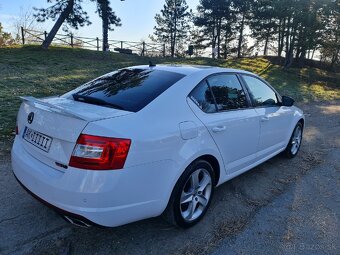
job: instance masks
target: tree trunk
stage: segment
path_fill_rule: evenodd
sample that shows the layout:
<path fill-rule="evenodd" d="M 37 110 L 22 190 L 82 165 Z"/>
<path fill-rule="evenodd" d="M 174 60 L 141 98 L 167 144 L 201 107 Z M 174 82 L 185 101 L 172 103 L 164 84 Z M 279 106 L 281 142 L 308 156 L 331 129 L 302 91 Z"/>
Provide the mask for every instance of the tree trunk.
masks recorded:
<path fill-rule="evenodd" d="M 337 48 L 337 49 L 333 54 L 331 61 L 331 66 L 330 64 L 331 70 L 333 70 L 335 69 L 335 64 L 338 62 L 340 50 L 340 47 Z"/>
<path fill-rule="evenodd" d="M 299 63 L 298 61 L 299 67 L 303 67 L 305 62 L 306 53 L 306 49 L 302 49 L 301 52 L 299 59 Z"/>
<path fill-rule="evenodd" d="M 299 59 L 300 57 L 301 51 L 302 53 L 301 47 L 297 47 L 295 57 L 295 59 Z"/>
<path fill-rule="evenodd" d="M 278 56 L 281 57 L 282 55 L 283 50 L 284 46 L 285 31 L 286 29 L 286 20 L 284 17 L 281 31 L 281 36 L 280 41 L 281 39 L 280 43 L 280 47 L 278 51 Z"/>
<path fill-rule="evenodd" d="M 173 43 L 174 33 L 173 28 L 171 25 L 170 32 L 170 53 L 171 57 L 174 57 L 174 52 Z"/>
<path fill-rule="evenodd" d="M 296 34 L 296 29 L 294 28 L 292 28 L 291 33 L 292 33 L 290 42 L 289 43 L 289 49 L 286 55 L 286 58 L 284 67 L 287 69 L 292 65 L 294 59 L 293 56 L 294 50 L 294 46 Z"/>
<path fill-rule="evenodd" d="M 227 59 L 227 41 L 224 46 L 224 59 Z"/>
<path fill-rule="evenodd" d="M 241 56 L 241 50 L 243 38 L 244 23 L 245 17 L 245 13 L 242 14 L 242 19 L 241 23 L 240 32 L 238 43 L 238 48 L 237 57 L 240 58 Z"/>
<path fill-rule="evenodd" d="M 219 19 L 217 33 L 217 56 L 218 60 L 220 57 L 220 53 L 221 37 L 221 27 L 222 21 L 223 20 Z"/>
<path fill-rule="evenodd" d="M 108 37 L 108 28 L 109 24 L 108 17 L 108 1 L 102 1 L 101 12 L 102 10 L 102 37 L 103 35 L 102 49 L 104 52 L 109 50 Z"/>
<path fill-rule="evenodd" d="M 175 55 L 176 44 L 177 36 L 177 10 L 175 7 L 174 20 L 174 29 L 173 38 L 171 50 L 171 56 L 174 57 Z"/>
<path fill-rule="evenodd" d="M 48 49 L 59 29 L 67 17 L 69 16 L 73 9 L 74 4 L 74 0 L 68 0 L 68 2 L 67 6 L 62 12 L 46 38 L 43 42 L 42 44 L 42 48 L 44 49 Z"/>
<path fill-rule="evenodd" d="M 217 26 L 216 28 L 217 23 L 214 19 L 214 26 L 215 24 L 212 34 L 212 56 L 213 60 L 215 57 L 215 53 L 216 41 L 217 37 L 215 33 L 215 30 L 217 30 Z"/>
<path fill-rule="evenodd" d="M 282 25 L 282 21 L 280 18 L 279 22 L 279 26 L 278 37 L 278 55 L 280 58 L 281 54 L 281 50 L 280 52 L 281 44 L 281 35 L 282 37 L 281 33 Z"/>
<path fill-rule="evenodd" d="M 314 52 L 315 54 L 316 47 L 314 47 L 314 50 L 313 48 L 311 59 L 315 58 L 314 57 Z"/>
<path fill-rule="evenodd" d="M 269 38 L 267 35 L 266 38 L 265 42 L 263 55 L 266 56 L 267 55 L 267 51 Z"/>
<path fill-rule="evenodd" d="M 287 58 L 289 54 L 289 45 L 290 29 L 290 17 L 288 17 L 287 22 L 287 28 L 285 36 L 286 36 L 285 55 L 286 55 L 285 57 L 287 60 Z M 286 60 L 284 61 L 286 62 Z"/>

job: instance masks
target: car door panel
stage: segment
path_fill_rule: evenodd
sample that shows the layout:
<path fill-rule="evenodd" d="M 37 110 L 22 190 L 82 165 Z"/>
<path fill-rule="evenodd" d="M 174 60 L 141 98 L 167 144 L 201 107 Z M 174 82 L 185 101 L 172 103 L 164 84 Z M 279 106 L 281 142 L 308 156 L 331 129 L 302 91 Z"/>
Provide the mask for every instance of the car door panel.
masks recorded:
<path fill-rule="evenodd" d="M 203 82 L 195 88 L 190 97 L 197 105 L 189 104 L 196 115 L 202 122 L 206 126 L 222 156 L 226 169 L 228 175 L 243 168 L 255 162 L 259 140 L 260 131 L 259 116 L 255 109 L 247 107 L 246 96 L 241 85 L 236 75 L 230 74 L 228 75 L 217 75 L 212 78 L 207 78 L 207 83 Z"/>
<path fill-rule="evenodd" d="M 286 133 L 292 118 L 291 110 L 286 107 L 278 107 L 273 107 L 257 108 L 255 109 L 259 116 L 261 132 L 259 141 L 258 150 L 258 157 L 264 157 L 278 150 L 283 149 L 286 145 Z"/>
<path fill-rule="evenodd" d="M 284 149 L 286 142 L 286 137 L 287 129 L 292 118 L 291 110 L 287 107 L 281 106 L 278 93 L 273 88 L 258 77 L 242 74 L 242 78 L 246 85 L 254 107 L 259 117 L 260 125 L 260 136 L 258 146 L 258 159 L 264 158 L 281 150 Z"/>
<path fill-rule="evenodd" d="M 220 151 L 225 163 L 227 166 L 228 174 L 241 169 L 249 164 L 252 164 L 256 159 L 257 146 L 259 141 L 260 127 L 257 112 L 253 109 L 244 109 L 246 110 L 241 110 L 211 114 L 205 116 L 201 116 L 201 119 L 209 131 L 216 144 Z M 215 127 L 219 128 L 223 127 L 224 131 L 218 132 L 214 131 Z"/>

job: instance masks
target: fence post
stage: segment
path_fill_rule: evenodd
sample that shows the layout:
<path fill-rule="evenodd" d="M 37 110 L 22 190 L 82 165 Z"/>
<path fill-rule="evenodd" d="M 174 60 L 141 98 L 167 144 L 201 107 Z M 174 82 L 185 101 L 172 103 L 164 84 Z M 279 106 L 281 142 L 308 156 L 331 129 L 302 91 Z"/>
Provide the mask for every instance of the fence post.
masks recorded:
<path fill-rule="evenodd" d="M 21 29 L 22 42 L 23 46 L 25 43 L 24 30 L 24 29 L 22 26 Z"/>
<path fill-rule="evenodd" d="M 166 48 L 164 43 L 163 45 L 163 56 L 164 58 L 166 54 L 165 50 L 166 52 Z"/>
<path fill-rule="evenodd" d="M 44 31 L 44 38 L 46 41 L 47 35 L 47 31 Z"/>
<path fill-rule="evenodd" d="M 100 38 L 96 37 L 97 47 L 97 51 L 99 51 L 99 39 Z"/>
<path fill-rule="evenodd" d="M 71 42 L 71 46 L 73 49 L 74 44 L 73 43 L 73 34 L 71 32 L 70 36 Z"/>
<path fill-rule="evenodd" d="M 142 54 L 140 55 L 145 56 L 145 47 L 146 45 L 144 40 L 142 43 Z"/>
<path fill-rule="evenodd" d="M 121 41 L 121 49 L 123 49 L 123 41 Z"/>

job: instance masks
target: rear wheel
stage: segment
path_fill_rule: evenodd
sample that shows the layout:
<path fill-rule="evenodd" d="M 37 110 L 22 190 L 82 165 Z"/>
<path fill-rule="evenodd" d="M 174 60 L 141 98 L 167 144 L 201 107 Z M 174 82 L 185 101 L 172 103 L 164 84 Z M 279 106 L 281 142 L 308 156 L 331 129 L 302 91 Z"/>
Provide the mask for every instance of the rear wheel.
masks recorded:
<path fill-rule="evenodd" d="M 201 220 L 206 212 L 210 204 L 214 190 L 215 177 L 213 169 L 210 163 L 204 160 L 197 160 L 192 163 L 184 172 L 176 184 L 167 207 L 164 213 L 165 219 L 169 222 L 178 226 L 185 228 L 193 226 Z"/>
<path fill-rule="evenodd" d="M 302 140 L 303 126 L 301 122 L 298 122 L 293 132 L 288 145 L 287 146 L 285 150 L 285 155 L 289 158 L 294 158 L 297 154 L 300 148 Z"/>

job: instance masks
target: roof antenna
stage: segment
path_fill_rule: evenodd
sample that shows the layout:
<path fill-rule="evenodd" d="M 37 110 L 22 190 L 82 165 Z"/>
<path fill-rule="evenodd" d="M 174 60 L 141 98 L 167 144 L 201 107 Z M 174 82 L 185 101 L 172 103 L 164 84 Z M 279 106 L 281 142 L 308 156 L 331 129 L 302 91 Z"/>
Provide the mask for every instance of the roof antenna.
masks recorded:
<path fill-rule="evenodd" d="M 156 65 L 155 63 L 154 65 L 150 59 L 149 63 L 149 67 L 155 67 Z"/>

